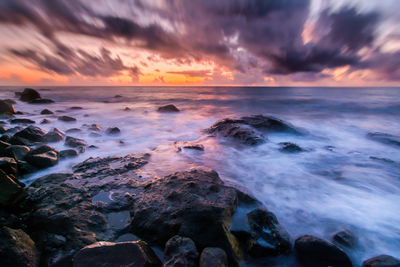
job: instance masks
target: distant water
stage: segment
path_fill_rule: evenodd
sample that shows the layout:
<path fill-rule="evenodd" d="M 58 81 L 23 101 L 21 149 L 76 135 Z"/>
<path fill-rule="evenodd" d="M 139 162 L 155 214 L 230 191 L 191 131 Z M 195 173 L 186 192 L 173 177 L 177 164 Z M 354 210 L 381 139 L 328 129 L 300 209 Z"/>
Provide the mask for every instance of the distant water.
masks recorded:
<path fill-rule="evenodd" d="M 312 234 L 329 239 L 332 233 L 343 228 L 351 229 L 359 238 L 359 245 L 355 250 L 345 250 L 359 265 L 362 260 L 381 254 L 387 254 L 400 257 L 400 149 L 373 141 L 366 138 L 367 132 L 383 132 L 400 136 L 400 88 L 264 88 L 218 87 L 54 87 L 40 91 L 43 97 L 55 100 L 55 105 L 32 105 L 17 103 L 16 109 L 32 113 L 26 116 L 38 122 L 46 117 L 52 120 L 51 124 L 39 126 L 47 130 L 55 126 L 65 131 L 69 128 L 82 128 L 84 132 L 73 135 L 100 147 L 96 150 L 89 150 L 78 158 L 63 162 L 54 167 L 26 178 L 28 182 L 48 173 L 66 171 L 75 163 L 91 156 L 103 156 L 136 152 L 148 152 L 152 153 L 151 162 L 143 169 L 143 176 L 161 176 L 177 171 L 204 166 L 214 169 L 225 179 L 241 184 L 249 189 L 272 210 L 294 239 L 302 234 Z M 201 131 L 220 119 L 255 114 L 272 115 L 288 122 L 308 132 L 306 136 L 295 136 L 287 134 L 268 134 L 268 143 L 255 147 L 240 147 L 208 137 Z M 91 137 L 81 125 L 96 123 L 104 128 L 118 126 L 122 132 L 120 136 L 114 137 L 107 136 Z M 47 115 L 38 115 L 43 108 L 65 111 L 65 115 L 76 117 L 77 123 L 62 123 Z M 205 146 L 205 152 L 189 151 L 176 152 L 174 141 L 198 141 Z M 286 154 L 278 151 L 278 143 L 285 141 L 294 142 L 310 151 L 298 154 Z M 175 114 L 161 114 L 155 111 L 158 106 L 172 103 L 182 111 Z M 13 98 L 13 91 L 22 89 L 1 87 L 0 98 Z M 73 106 L 81 106 L 83 110 L 67 110 Z M 395 162 L 380 160 L 375 158 L 389 159 Z M 123 111 L 126 106 L 131 111 Z M 54 146 L 60 149 L 61 143 Z"/>

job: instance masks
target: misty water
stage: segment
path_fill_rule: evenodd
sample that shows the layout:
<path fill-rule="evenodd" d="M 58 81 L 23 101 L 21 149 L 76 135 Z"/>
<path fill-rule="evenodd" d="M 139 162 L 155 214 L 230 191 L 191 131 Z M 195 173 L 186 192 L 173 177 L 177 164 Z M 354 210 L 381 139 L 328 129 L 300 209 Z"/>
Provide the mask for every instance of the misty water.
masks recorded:
<path fill-rule="evenodd" d="M 81 128 L 82 132 L 69 135 L 84 139 L 91 145 L 96 145 L 98 149 L 88 150 L 77 158 L 60 162 L 55 166 L 24 178 L 27 183 L 48 173 L 69 171 L 72 165 L 93 156 L 123 155 L 136 152 L 151 152 L 150 162 L 141 171 L 143 177 L 160 177 L 178 171 L 194 168 L 210 168 L 216 170 L 223 179 L 247 188 L 272 211 L 294 239 L 302 234 L 312 234 L 329 240 L 335 231 L 349 228 L 359 239 L 357 248 L 345 250 L 357 265 L 371 257 L 384 253 L 400 258 L 400 147 L 382 144 L 367 138 L 368 132 L 381 132 L 400 136 L 400 88 L 288 88 L 190 87 L 52 87 L 47 90 L 39 90 L 43 97 L 55 100 L 55 104 L 33 105 L 18 102 L 14 108 L 30 113 L 22 116 L 35 120 L 38 126 L 46 130 L 56 127 L 64 131 L 71 128 Z M 287 122 L 308 133 L 302 136 L 286 134 L 267 134 L 268 143 L 252 147 L 238 145 L 228 139 L 218 139 L 208 136 L 203 130 L 218 120 L 256 114 L 272 115 Z M 204 145 L 205 151 L 186 150 L 177 151 L 175 141 L 195 141 Z M 295 143 L 308 151 L 294 154 L 281 153 L 278 143 L 287 141 Z M 57 115 L 68 115 L 76 118 L 77 122 L 71 123 L 61 122 L 51 115 L 40 115 L 40 111 L 45 108 L 55 111 Z M 103 129 L 100 137 L 93 137 L 82 124 L 99 124 Z M 167 104 L 174 104 L 180 109 L 180 113 L 160 113 L 156 111 L 158 107 Z M 13 92 L 22 88 L 1 88 L 0 98 L 13 98 Z M 107 136 L 103 131 L 108 127 L 118 127 L 122 130 L 120 136 Z M 44 117 L 52 120 L 50 124 L 38 125 Z M 80 106 L 83 110 L 70 110 L 74 106 Z M 63 143 L 53 145 L 58 149 L 62 149 Z"/>

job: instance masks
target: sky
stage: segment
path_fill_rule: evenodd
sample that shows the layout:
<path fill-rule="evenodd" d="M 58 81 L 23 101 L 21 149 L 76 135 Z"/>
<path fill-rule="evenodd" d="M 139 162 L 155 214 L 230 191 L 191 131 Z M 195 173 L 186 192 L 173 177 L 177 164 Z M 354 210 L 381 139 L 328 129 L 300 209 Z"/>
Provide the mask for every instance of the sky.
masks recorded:
<path fill-rule="evenodd" d="M 0 85 L 160 85 L 299 86 L 400 86 L 400 0 L 189 0 L 0 0 Z"/>

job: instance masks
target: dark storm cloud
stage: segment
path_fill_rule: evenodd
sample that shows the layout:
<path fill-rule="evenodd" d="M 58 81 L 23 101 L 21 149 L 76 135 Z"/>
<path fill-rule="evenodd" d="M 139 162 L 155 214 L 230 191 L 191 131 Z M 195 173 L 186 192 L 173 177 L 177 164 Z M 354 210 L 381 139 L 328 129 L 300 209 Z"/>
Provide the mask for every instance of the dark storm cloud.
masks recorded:
<path fill-rule="evenodd" d="M 112 7 L 128 10 L 127 5 L 132 10 L 132 15 L 123 17 L 116 12 L 95 13 L 96 1 L 36 0 L 0 0 L 0 24 L 32 25 L 50 41 L 52 54 L 46 54 L 40 51 L 11 49 L 14 55 L 25 58 L 43 69 L 66 75 L 74 73 L 90 76 L 100 75 L 105 76 L 131 68 L 133 76 L 141 73 L 136 67 L 125 66 L 119 57 L 111 57 L 110 52 L 103 49 L 100 55 L 92 55 L 75 47 L 69 47 L 58 41 L 57 34 L 63 32 L 90 36 L 119 44 L 123 39 L 125 44 L 150 50 L 165 58 L 173 58 L 176 63 L 188 64 L 204 58 L 214 60 L 218 64 L 242 73 L 255 68 L 262 69 L 264 73 L 286 75 L 301 73 L 319 74 L 323 69 L 350 65 L 353 70 L 368 68 L 375 69 L 389 79 L 398 79 L 398 71 L 395 65 L 398 60 L 398 52 L 382 54 L 377 47 L 369 58 L 361 57 L 360 51 L 366 48 L 372 48 L 377 37 L 377 27 L 383 18 L 376 12 L 361 12 L 355 7 L 344 7 L 334 10 L 327 8 L 319 13 L 313 33 L 317 37 L 304 45 L 302 34 L 310 12 L 311 0 L 193 0 L 189 1 L 177 0 L 166 0 L 161 8 L 143 0 L 127 1 L 122 0 L 108 2 Z M 169 23 L 169 31 L 162 22 L 138 23 L 138 14 L 159 18 Z"/>

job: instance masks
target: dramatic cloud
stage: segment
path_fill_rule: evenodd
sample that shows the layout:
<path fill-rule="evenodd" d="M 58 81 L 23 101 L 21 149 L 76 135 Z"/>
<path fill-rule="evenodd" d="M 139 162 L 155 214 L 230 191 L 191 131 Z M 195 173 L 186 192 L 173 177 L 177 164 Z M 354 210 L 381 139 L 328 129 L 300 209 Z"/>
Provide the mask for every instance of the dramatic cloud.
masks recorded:
<path fill-rule="evenodd" d="M 338 4 L 326 0 L 324 6 L 320 0 L 199 0 L 137 1 L 117 0 L 112 1 L 52 0 L 1 0 L 0 5 L 0 26 L 13 25 L 27 31 L 34 29 L 47 41 L 40 40 L 40 45 L 47 45 L 45 52 L 35 47 L 26 48 L 22 39 L 21 44 L 11 47 L 0 47 L 8 53 L 32 64 L 39 70 L 66 76 L 77 75 L 92 77 L 109 77 L 128 73 L 136 78 L 146 74 L 137 64 L 149 72 L 154 64 L 173 64 L 173 70 L 163 70 L 164 74 L 214 78 L 218 72 L 220 76 L 239 83 L 250 81 L 254 82 L 275 81 L 274 77 L 285 76 L 294 80 L 302 79 L 308 81 L 327 77 L 328 70 L 345 67 L 348 72 L 371 70 L 377 74 L 378 79 L 399 81 L 399 41 L 392 37 L 400 34 L 394 27 L 382 31 L 382 26 L 397 20 L 391 12 L 383 14 L 385 10 L 399 6 L 384 5 L 380 8 L 366 8 L 361 1 L 352 1 L 352 5 Z M 71 41 L 71 36 L 95 38 L 101 45 L 90 49 L 86 45 Z M 207 64 L 211 67 L 201 71 L 190 69 L 193 64 Z M 123 48 L 132 50 L 132 55 L 117 53 Z M 385 51 L 383 45 L 391 47 L 391 51 Z M 151 71 L 160 72 L 158 65 Z M 175 70 L 184 67 L 188 69 Z"/>

